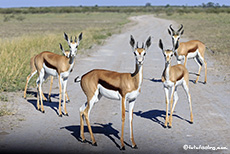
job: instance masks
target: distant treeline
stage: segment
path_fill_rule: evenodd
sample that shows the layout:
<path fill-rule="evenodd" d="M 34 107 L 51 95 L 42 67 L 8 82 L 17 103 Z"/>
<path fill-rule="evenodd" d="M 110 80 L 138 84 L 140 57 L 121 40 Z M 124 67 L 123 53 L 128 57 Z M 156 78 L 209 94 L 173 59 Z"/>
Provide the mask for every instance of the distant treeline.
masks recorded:
<path fill-rule="evenodd" d="M 149 5 L 145 6 L 127 6 L 123 7 L 123 6 L 118 7 L 114 6 L 100 6 L 100 7 L 96 5 L 97 6 L 89 7 L 84 6 L 72 7 L 37 7 L 17 8 L 0 8 L 0 14 L 27 14 L 32 13 L 32 14 L 53 13 L 76 13 L 97 12 L 114 12 L 131 13 L 135 12 L 136 13 L 140 12 L 159 13 L 165 13 L 165 12 L 169 15 L 175 13 L 181 13 L 179 14 L 188 13 L 198 13 L 202 12 L 209 13 L 230 13 L 230 7 L 226 6 L 221 6 L 217 7 L 215 6 L 211 7 L 197 6 L 172 6 L 168 5 L 164 6 L 153 6 Z"/>

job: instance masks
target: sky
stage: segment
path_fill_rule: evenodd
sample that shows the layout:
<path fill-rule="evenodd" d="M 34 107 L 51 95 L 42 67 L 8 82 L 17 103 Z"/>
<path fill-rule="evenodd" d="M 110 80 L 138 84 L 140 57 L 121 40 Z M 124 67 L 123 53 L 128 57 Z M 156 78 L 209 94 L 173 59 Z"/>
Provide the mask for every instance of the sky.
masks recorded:
<path fill-rule="evenodd" d="M 164 6 L 168 4 L 171 5 L 187 5 L 189 6 L 200 5 L 203 3 L 213 2 L 214 3 L 218 3 L 221 5 L 226 5 L 230 6 L 230 0 L 0 0 L 0 8 L 22 7 L 40 7 L 59 6 L 96 6 L 94 5 L 103 6 L 143 6 L 147 3 L 151 3 L 151 5 L 155 5 L 157 6 L 162 5 Z"/>

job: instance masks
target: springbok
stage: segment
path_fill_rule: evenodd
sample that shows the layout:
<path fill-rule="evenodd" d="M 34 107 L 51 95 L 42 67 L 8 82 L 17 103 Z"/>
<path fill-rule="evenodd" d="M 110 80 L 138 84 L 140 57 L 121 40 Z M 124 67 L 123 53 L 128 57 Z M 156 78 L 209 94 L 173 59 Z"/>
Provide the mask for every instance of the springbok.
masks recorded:
<path fill-rule="evenodd" d="M 131 34 L 130 44 L 136 59 L 136 67 L 134 73 L 120 73 L 108 70 L 96 69 L 92 70 L 85 74 L 81 78 L 81 87 L 87 98 L 87 102 L 80 107 L 80 129 L 82 142 L 86 142 L 84 135 L 84 117 L 92 140 L 92 145 L 97 146 L 90 124 L 89 119 L 89 115 L 94 103 L 99 101 L 102 96 L 110 99 L 121 100 L 121 109 L 122 129 L 120 141 L 121 141 L 121 150 L 125 150 L 124 141 L 123 137 L 124 135 L 125 110 L 126 102 L 130 103 L 129 104 L 129 119 L 130 133 L 130 137 L 132 144 L 132 148 L 138 148 L 134 141 L 133 130 L 133 110 L 136 99 L 140 92 L 143 79 L 143 64 L 147 49 L 148 49 L 151 44 L 151 37 L 149 37 L 145 43 L 145 47 L 143 43 L 141 48 L 138 47 L 138 42 L 135 49 L 135 40 Z M 78 76 L 75 80 L 75 83 L 78 78 Z"/>
<path fill-rule="evenodd" d="M 168 50 L 170 49 L 164 50 L 162 40 L 161 42 L 161 38 L 159 41 L 159 46 L 162 51 L 163 54 L 165 59 L 165 67 L 162 76 L 162 80 L 164 88 L 166 99 L 166 115 L 165 122 L 164 126 L 167 127 L 168 123 L 169 121 L 169 125 L 168 127 L 171 128 L 172 124 L 172 115 L 173 113 L 178 100 L 177 88 L 180 84 L 183 87 L 186 93 L 189 104 L 190 109 L 190 113 L 191 123 L 193 123 L 193 117 L 192 110 L 191 97 L 189 91 L 189 74 L 185 66 L 180 64 L 179 64 L 172 66 L 171 67 L 171 62 L 174 52 L 178 47 L 178 41 L 177 43 L 173 49 L 173 50 Z M 168 109 L 169 99 L 170 101 L 170 116 L 168 120 Z M 169 93 L 171 89 L 171 94 L 169 98 Z M 173 104 L 173 108 L 172 106 Z"/>
<path fill-rule="evenodd" d="M 26 95 L 28 84 L 30 80 L 37 72 L 34 62 L 34 60 L 36 56 L 36 55 L 32 57 L 31 56 L 30 63 L 30 68 L 31 72 L 30 73 L 27 77 L 27 79 L 24 92 L 24 97 L 26 100 Z M 49 93 L 48 96 L 48 101 L 47 99 L 44 95 L 42 91 L 42 96 L 45 101 L 47 101 L 51 102 L 51 91 L 53 83 L 53 76 L 51 76 L 51 80 Z M 67 57 L 68 57 L 69 53 L 69 51 L 67 50 L 63 52 L 63 51 L 62 49 L 63 54 Z M 68 102 L 70 101 L 68 96 L 66 92 L 67 102 Z"/>
<path fill-rule="evenodd" d="M 51 52 L 45 51 L 41 53 L 36 56 L 34 62 L 35 62 L 35 66 L 37 70 L 39 76 L 37 80 L 37 88 L 39 95 L 37 95 L 37 106 L 38 110 L 40 110 L 39 101 L 39 96 L 40 98 L 41 106 L 41 110 L 44 114 L 44 111 L 43 102 L 41 98 L 42 96 L 42 85 L 43 81 L 47 79 L 50 75 L 52 76 L 56 76 L 58 77 L 59 85 L 59 116 L 62 116 L 61 107 L 61 102 L 62 96 L 63 94 L 64 108 L 64 115 L 68 116 L 68 114 L 66 110 L 66 98 L 65 100 L 66 89 L 68 78 L 70 73 L 73 68 L 75 62 L 75 58 L 79 44 L 82 38 L 82 32 L 78 37 L 78 41 L 76 37 L 74 42 L 71 37 L 70 41 L 66 33 L 64 33 L 65 40 L 67 41 L 70 48 L 70 52 L 68 55 L 68 57 L 56 54 Z M 60 43 L 60 48 L 64 53 L 64 49 L 63 49 L 61 44 Z"/>
<path fill-rule="evenodd" d="M 187 59 L 191 59 L 193 58 L 195 60 L 199 67 L 199 70 L 197 74 L 197 78 L 195 82 L 196 83 L 198 82 L 201 70 L 202 65 L 204 64 L 205 66 L 205 76 L 204 85 L 207 81 L 207 64 L 204 58 L 205 52 L 205 48 L 207 48 L 205 45 L 205 44 L 198 40 L 191 40 L 187 42 L 180 42 L 177 50 L 174 50 L 174 52 L 176 56 L 178 64 L 181 64 L 181 60 L 184 60 L 184 66 L 188 65 L 187 64 Z M 183 35 L 184 30 L 181 29 L 183 29 L 183 25 L 181 23 L 181 27 L 176 31 L 172 28 L 172 24 L 169 27 L 168 32 L 171 36 L 174 49 L 178 41 L 179 42 L 181 35 Z M 211 51 L 209 48 L 208 49 Z"/>

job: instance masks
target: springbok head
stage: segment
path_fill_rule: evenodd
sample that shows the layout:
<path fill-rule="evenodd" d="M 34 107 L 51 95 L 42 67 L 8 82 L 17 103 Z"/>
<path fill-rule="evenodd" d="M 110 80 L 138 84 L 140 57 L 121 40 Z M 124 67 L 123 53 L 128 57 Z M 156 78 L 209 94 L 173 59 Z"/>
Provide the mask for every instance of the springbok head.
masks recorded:
<path fill-rule="evenodd" d="M 68 36 L 65 32 L 64 34 L 64 37 L 68 44 L 70 49 L 70 53 L 69 56 L 74 57 L 76 56 L 78 47 L 80 42 L 82 39 L 82 32 L 81 32 L 78 37 L 78 39 L 75 35 L 74 42 L 71 35 L 70 41 Z"/>
<path fill-rule="evenodd" d="M 175 48 L 171 49 L 173 50 L 168 49 L 164 49 L 164 47 L 161 38 L 159 41 L 159 48 L 161 49 L 165 59 L 165 63 L 168 64 L 170 64 L 173 56 L 174 54 L 174 50 L 178 50 L 177 49 L 179 45 L 179 42 L 177 42 Z"/>
<path fill-rule="evenodd" d="M 147 49 L 148 49 L 151 44 L 151 36 L 149 36 L 146 42 L 144 43 L 146 44 L 142 43 L 142 47 L 139 47 L 138 45 L 138 41 L 136 44 L 136 48 L 135 45 L 135 41 L 132 35 L 131 34 L 130 43 L 130 44 L 133 50 L 133 52 L 136 58 L 136 62 L 138 65 L 142 65 L 144 61 L 144 58 L 146 54 Z"/>
<path fill-rule="evenodd" d="M 176 31 L 172 28 L 172 24 L 168 27 L 171 29 L 168 29 L 169 36 L 170 34 L 172 38 L 173 47 L 175 47 L 176 43 L 179 41 L 181 34 L 182 36 L 184 32 L 185 31 L 181 29 L 183 29 L 183 25 L 181 23 L 181 27 Z"/>

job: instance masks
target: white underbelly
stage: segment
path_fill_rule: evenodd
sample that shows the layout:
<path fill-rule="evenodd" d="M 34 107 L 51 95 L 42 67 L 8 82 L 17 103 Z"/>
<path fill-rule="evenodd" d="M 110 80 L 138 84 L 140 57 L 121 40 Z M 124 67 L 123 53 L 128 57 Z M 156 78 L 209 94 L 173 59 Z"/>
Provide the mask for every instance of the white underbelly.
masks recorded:
<path fill-rule="evenodd" d="M 58 77 L 58 74 L 56 70 L 48 67 L 43 63 L 43 67 L 45 71 L 45 73 L 56 77 L 57 75 Z"/>
<path fill-rule="evenodd" d="M 175 82 L 173 82 L 169 80 L 170 81 L 165 81 L 164 84 L 164 86 L 170 88 L 168 87 L 173 87 L 174 83 Z M 181 85 L 183 82 L 184 78 L 183 78 L 179 80 L 178 80 L 175 85 L 176 86 Z"/>
<path fill-rule="evenodd" d="M 188 54 L 187 58 L 190 59 L 196 57 L 198 54 L 198 49 L 194 52 L 192 52 L 188 53 Z"/>
<path fill-rule="evenodd" d="M 107 98 L 116 100 L 120 100 L 121 98 L 121 96 L 119 92 L 118 91 L 110 90 L 106 88 L 99 84 L 98 83 L 98 88 L 99 92 L 101 95 L 106 97 Z"/>

